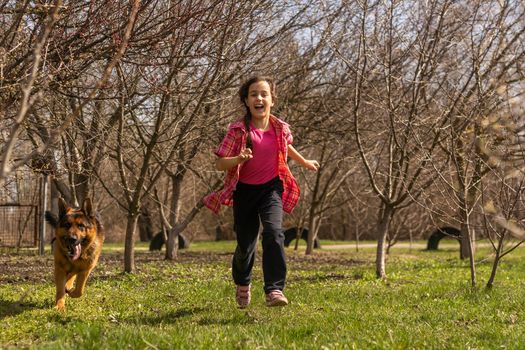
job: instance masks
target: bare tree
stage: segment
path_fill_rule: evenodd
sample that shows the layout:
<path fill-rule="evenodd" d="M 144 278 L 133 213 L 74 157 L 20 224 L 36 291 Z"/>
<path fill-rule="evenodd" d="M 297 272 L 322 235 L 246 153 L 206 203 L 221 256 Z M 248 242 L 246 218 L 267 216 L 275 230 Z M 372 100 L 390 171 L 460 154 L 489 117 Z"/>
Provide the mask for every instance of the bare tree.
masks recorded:
<path fill-rule="evenodd" d="M 329 150 L 326 142 L 321 149 L 320 162 L 321 166 L 316 173 L 313 184 L 309 185 L 310 189 L 310 196 L 308 222 L 309 231 L 306 252 L 307 255 L 313 253 L 314 242 L 318 234 L 321 222 L 324 216 L 332 209 L 337 208 L 346 203 L 347 199 L 336 196 L 345 183 L 347 177 L 352 173 L 353 169 L 349 169 L 343 165 L 344 158 L 337 162 L 331 160 L 335 158 L 333 154 L 339 151 L 332 146 Z"/>
<path fill-rule="evenodd" d="M 452 2 L 448 1 L 433 1 L 417 5 L 422 8 L 409 8 L 407 2 L 393 2 L 384 5 L 374 2 L 370 8 L 368 2 L 362 2 L 360 14 L 360 30 L 358 51 L 353 61 L 341 54 L 340 58 L 354 75 L 351 103 L 353 107 L 351 114 L 354 122 L 353 129 L 357 146 L 371 186 L 381 203 L 378 215 L 377 231 L 378 243 L 376 261 L 376 273 L 378 277 L 386 278 L 385 265 L 386 240 L 392 218 L 398 210 L 411 204 L 435 179 L 429 175 L 429 160 L 436 149 L 441 136 L 440 130 L 436 130 L 437 122 L 434 116 L 442 114 L 437 120 L 442 120 L 444 113 L 439 113 L 432 99 L 444 78 L 438 75 L 438 68 L 447 52 L 447 38 L 453 37 L 457 25 L 445 28 L 444 21 Z M 400 11 L 413 14 L 410 21 L 395 21 L 395 16 Z M 370 24 L 370 18 L 374 18 L 375 22 Z M 363 121 L 365 113 L 369 120 Z"/>
<path fill-rule="evenodd" d="M 454 7 L 455 13 L 469 13 L 468 17 L 472 19 L 464 29 L 463 34 L 457 37 L 454 45 L 450 47 L 450 52 L 456 52 L 456 57 L 463 57 L 449 62 L 448 69 L 454 68 L 455 74 L 450 74 L 441 95 L 447 102 L 449 113 L 443 126 L 449 129 L 448 150 L 451 157 L 453 169 L 448 174 L 454 174 L 455 178 L 452 182 L 446 182 L 453 191 L 458 207 L 458 217 L 462 233 L 462 258 L 469 257 L 472 286 L 476 285 L 474 234 L 471 215 L 480 197 L 480 184 L 482 179 L 491 169 L 491 164 L 487 161 L 478 140 L 488 137 L 483 132 L 481 125 L 484 117 L 491 114 L 505 101 L 496 95 L 500 86 L 513 86 L 523 80 L 523 74 L 519 73 L 519 63 L 525 58 L 525 50 L 519 48 L 525 33 L 524 19 L 525 9 L 523 5 L 516 2 L 487 2 L 477 1 Z"/>
<path fill-rule="evenodd" d="M 524 209 L 522 203 L 522 199 L 525 192 L 525 180 L 523 177 L 517 178 L 507 178 L 503 172 L 499 182 L 500 186 L 497 187 L 492 195 L 489 193 L 483 194 L 483 198 L 488 197 L 482 204 L 484 221 L 484 227 L 494 252 L 494 259 L 492 265 L 491 273 L 486 284 L 487 288 L 492 288 L 500 261 L 508 254 L 525 242 L 525 237 L 522 235 L 517 235 L 518 241 L 511 239 L 516 236 L 511 227 L 519 228 L 519 233 L 523 229 L 520 218 L 523 216 Z M 492 189 L 492 186 L 487 186 L 486 190 Z"/>
<path fill-rule="evenodd" d="M 62 1 L 56 1 L 53 6 L 39 5 L 35 8 L 31 8 L 28 2 L 13 10 L 12 25 L 4 34 L 3 41 L 9 49 L 3 57 L 2 86 L 15 92 L 6 95 L 2 100 L 2 108 L 14 104 L 19 108 L 16 117 L 6 120 L 11 121 L 11 131 L 6 137 L 6 141 L 2 150 L 2 160 L 0 170 L 0 181 L 6 177 L 10 172 L 39 155 L 43 155 L 45 151 L 55 146 L 57 141 L 64 132 L 79 115 L 83 107 L 97 95 L 99 91 L 107 82 L 114 67 L 124 54 L 127 47 L 139 8 L 140 1 L 133 2 L 130 7 L 120 8 L 128 12 L 127 20 L 116 24 L 115 40 L 107 51 L 114 49 L 98 77 L 91 81 L 91 92 L 69 113 L 55 125 L 40 123 L 36 126 L 42 142 L 36 145 L 22 140 L 24 154 L 19 154 L 14 160 L 13 155 L 15 144 L 19 143 L 22 127 L 30 112 L 37 104 L 46 91 L 54 87 L 53 82 L 59 85 L 65 69 L 61 65 L 74 67 L 79 62 L 62 58 L 58 48 L 64 35 L 69 40 L 79 40 L 81 30 L 70 34 L 67 30 L 51 32 L 57 26 L 66 27 L 68 20 L 75 21 L 81 12 L 85 10 L 84 6 L 76 7 L 70 4 L 62 5 Z M 15 40 L 20 34 L 18 27 L 23 21 L 24 16 L 28 17 L 27 30 L 41 31 L 33 45 L 30 33 L 21 40 L 28 40 L 29 51 L 20 50 L 20 44 L 16 44 Z M 22 90 L 20 95 L 16 94 L 17 75 L 27 76 L 26 82 L 22 84 Z M 42 52 L 44 44 L 46 48 L 46 54 L 43 59 Z M 56 68 L 55 64 L 59 67 L 54 71 L 49 71 L 50 67 Z M 75 73 L 82 73 L 82 69 L 76 69 Z M 87 46 L 80 45 L 81 49 L 87 50 Z M 58 14 L 64 12 L 60 20 Z M 45 65 L 40 64 L 44 61 Z"/>
<path fill-rule="evenodd" d="M 525 178 L 523 174 L 523 161 L 525 156 L 522 133 L 524 123 L 522 115 L 525 104 L 523 100 L 523 92 L 519 89 L 512 89 L 501 88 L 498 93 L 506 103 L 494 113 L 483 119 L 480 128 L 484 136 L 478 139 L 479 148 L 487 163 L 491 166 L 491 170 L 481 181 L 480 189 L 481 195 L 480 205 L 482 220 L 482 228 L 491 244 L 494 255 L 491 272 L 486 285 L 487 289 L 493 287 L 499 265 L 502 259 L 525 242 L 525 232 L 523 224 L 523 216 L 525 209 L 523 205 L 523 200 L 525 192 Z"/>

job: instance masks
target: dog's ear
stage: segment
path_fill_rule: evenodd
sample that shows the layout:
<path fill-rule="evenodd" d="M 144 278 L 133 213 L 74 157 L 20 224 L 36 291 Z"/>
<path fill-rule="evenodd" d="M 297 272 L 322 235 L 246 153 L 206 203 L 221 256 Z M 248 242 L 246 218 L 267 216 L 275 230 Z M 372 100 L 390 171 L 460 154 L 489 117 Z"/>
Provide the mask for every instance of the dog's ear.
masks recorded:
<path fill-rule="evenodd" d="M 59 197 L 58 200 L 59 214 L 59 218 L 61 218 L 65 216 L 67 212 L 67 205 L 65 201 L 62 197 Z"/>
<path fill-rule="evenodd" d="M 46 211 L 45 214 L 45 219 L 52 227 L 56 228 L 58 225 L 58 217 L 49 211 Z"/>
<path fill-rule="evenodd" d="M 92 205 L 91 199 L 90 198 L 86 198 L 84 201 L 82 208 L 82 211 L 89 217 L 94 217 Z"/>

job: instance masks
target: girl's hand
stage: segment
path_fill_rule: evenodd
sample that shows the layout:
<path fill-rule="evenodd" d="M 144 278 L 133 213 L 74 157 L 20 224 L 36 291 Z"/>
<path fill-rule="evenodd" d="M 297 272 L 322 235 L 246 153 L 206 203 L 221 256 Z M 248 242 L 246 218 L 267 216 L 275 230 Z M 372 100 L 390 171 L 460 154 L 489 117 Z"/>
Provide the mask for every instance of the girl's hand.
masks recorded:
<path fill-rule="evenodd" d="M 311 170 L 316 171 L 318 170 L 320 166 L 318 162 L 315 160 L 308 160 L 303 157 L 291 144 L 288 144 L 287 147 L 289 156 L 300 165 L 307 169 Z"/>
<path fill-rule="evenodd" d="M 240 164 L 252 158 L 253 158 L 252 150 L 250 148 L 246 148 L 242 150 L 241 150 L 240 154 L 236 157 L 239 159 L 239 164 Z"/>
<path fill-rule="evenodd" d="M 305 160 L 304 165 L 305 168 L 310 170 L 317 171 L 319 168 L 320 167 L 319 163 L 315 160 Z"/>

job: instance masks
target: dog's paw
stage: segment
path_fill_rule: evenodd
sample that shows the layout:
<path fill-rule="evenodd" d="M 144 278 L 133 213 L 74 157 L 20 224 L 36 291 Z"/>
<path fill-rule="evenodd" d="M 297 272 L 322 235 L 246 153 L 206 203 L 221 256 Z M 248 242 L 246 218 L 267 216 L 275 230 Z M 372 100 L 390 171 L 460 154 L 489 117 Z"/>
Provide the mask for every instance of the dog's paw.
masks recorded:
<path fill-rule="evenodd" d="M 64 312 L 65 310 L 65 301 L 63 300 L 59 300 L 56 304 L 55 309 L 61 312 Z"/>
<path fill-rule="evenodd" d="M 82 292 L 80 290 L 76 289 L 72 290 L 71 290 L 67 292 L 70 297 L 74 298 L 78 298 L 82 296 Z"/>

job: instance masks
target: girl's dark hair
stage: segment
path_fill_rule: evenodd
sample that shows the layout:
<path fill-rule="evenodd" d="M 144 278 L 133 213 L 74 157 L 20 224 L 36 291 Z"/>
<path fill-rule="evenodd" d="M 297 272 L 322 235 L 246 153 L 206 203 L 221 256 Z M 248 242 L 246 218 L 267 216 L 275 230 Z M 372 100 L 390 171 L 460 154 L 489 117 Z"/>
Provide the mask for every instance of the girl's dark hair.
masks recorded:
<path fill-rule="evenodd" d="M 250 110 L 248 106 L 245 101 L 248 96 L 249 92 L 249 87 L 253 84 L 259 82 L 264 81 L 268 83 L 270 87 L 270 91 L 272 99 L 275 102 L 276 99 L 275 86 L 274 82 L 272 78 L 267 76 L 254 76 L 249 79 L 241 85 L 238 92 L 241 103 L 245 106 L 246 110 L 244 117 L 244 122 L 247 133 L 246 148 L 252 148 L 252 141 L 250 135 L 250 127 L 251 115 Z"/>

